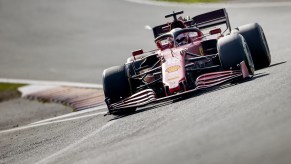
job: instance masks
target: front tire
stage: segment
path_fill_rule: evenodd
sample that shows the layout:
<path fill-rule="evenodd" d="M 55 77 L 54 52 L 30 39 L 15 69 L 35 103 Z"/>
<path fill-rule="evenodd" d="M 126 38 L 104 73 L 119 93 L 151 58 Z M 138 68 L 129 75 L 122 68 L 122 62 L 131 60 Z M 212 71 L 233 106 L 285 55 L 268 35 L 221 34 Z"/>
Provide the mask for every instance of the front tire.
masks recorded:
<path fill-rule="evenodd" d="M 219 47 L 217 47 L 221 65 L 224 70 L 227 70 L 237 68 L 237 65 L 241 63 L 244 60 L 246 64 L 249 72 L 252 76 L 254 73 L 254 66 L 250 51 L 246 42 L 244 38 L 239 34 L 233 34 L 229 35 L 219 39 L 217 45 Z"/>
<path fill-rule="evenodd" d="M 110 104 L 118 102 L 125 98 L 126 98 L 132 95 L 130 87 L 130 84 L 128 80 L 127 71 L 126 67 L 124 65 L 122 66 L 117 66 L 106 69 L 103 73 L 103 86 L 104 94 L 107 100 L 106 104 Z M 120 115 L 125 114 L 129 112 L 133 112 L 137 109 L 135 108 L 131 108 L 116 110 L 110 109 L 110 107 L 108 107 L 109 113 L 117 115 Z"/>

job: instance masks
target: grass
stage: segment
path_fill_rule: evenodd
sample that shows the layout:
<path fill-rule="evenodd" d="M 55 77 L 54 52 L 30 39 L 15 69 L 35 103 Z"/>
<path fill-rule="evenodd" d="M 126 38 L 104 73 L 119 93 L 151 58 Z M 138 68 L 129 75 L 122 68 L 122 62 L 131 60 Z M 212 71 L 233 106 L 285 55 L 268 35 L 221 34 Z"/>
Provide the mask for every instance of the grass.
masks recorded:
<path fill-rule="evenodd" d="M 223 0 L 155 0 L 158 1 L 172 2 L 185 3 L 205 3 L 216 2 L 220 2 Z"/>
<path fill-rule="evenodd" d="M 18 90 L 18 88 L 23 86 L 26 84 L 18 84 L 4 83 L 0 83 L 0 102 L 12 99 L 17 98 L 21 96 L 21 94 Z"/>

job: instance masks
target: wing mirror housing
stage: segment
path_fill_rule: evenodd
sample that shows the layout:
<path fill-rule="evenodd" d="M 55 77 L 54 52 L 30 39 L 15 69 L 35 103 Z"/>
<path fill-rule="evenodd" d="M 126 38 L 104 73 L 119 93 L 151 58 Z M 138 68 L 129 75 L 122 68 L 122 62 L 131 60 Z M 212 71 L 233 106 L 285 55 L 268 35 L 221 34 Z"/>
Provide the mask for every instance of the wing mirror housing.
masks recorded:
<path fill-rule="evenodd" d="M 221 28 L 215 28 L 217 29 L 210 30 L 209 34 L 211 35 L 220 34 L 221 34 L 222 30 L 221 32 Z"/>
<path fill-rule="evenodd" d="M 134 58 L 135 60 L 135 56 L 136 56 L 140 55 L 144 53 L 142 49 L 137 50 L 133 51 L 132 50 L 132 55 Z"/>

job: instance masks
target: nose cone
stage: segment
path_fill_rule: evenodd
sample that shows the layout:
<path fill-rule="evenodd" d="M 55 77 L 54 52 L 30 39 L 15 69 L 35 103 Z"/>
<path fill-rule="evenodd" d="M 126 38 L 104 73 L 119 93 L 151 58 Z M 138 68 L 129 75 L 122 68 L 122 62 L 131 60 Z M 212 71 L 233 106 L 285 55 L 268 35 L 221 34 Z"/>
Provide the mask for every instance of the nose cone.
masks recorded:
<path fill-rule="evenodd" d="M 163 84 L 169 88 L 169 92 L 172 94 L 175 92 L 179 92 L 181 89 L 180 85 L 179 87 L 180 82 L 185 81 L 185 62 L 184 55 L 180 53 L 180 50 L 176 50 L 178 49 L 174 50 L 167 50 L 163 52 L 163 56 L 165 60 L 162 65 L 163 79 Z"/>

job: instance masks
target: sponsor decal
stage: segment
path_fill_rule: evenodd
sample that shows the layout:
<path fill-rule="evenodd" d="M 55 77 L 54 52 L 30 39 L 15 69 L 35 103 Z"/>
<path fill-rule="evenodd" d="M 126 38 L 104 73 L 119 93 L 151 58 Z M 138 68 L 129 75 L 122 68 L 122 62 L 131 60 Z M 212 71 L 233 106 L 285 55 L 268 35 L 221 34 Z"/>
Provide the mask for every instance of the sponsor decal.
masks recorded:
<path fill-rule="evenodd" d="M 166 60 L 168 64 L 173 64 L 180 63 L 180 60 L 178 58 L 174 58 L 173 57 L 166 59 Z"/>
<path fill-rule="evenodd" d="M 204 55 L 204 54 L 202 46 L 199 47 L 200 53 L 203 57 Z"/>
<path fill-rule="evenodd" d="M 171 78 L 166 79 L 169 81 L 170 81 L 180 78 L 180 76 L 175 76 Z"/>
<path fill-rule="evenodd" d="M 165 71 L 169 73 L 178 71 L 180 68 L 180 66 L 178 65 L 173 65 L 175 66 L 171 66 L 166 69 L 167 70 Z"/>

